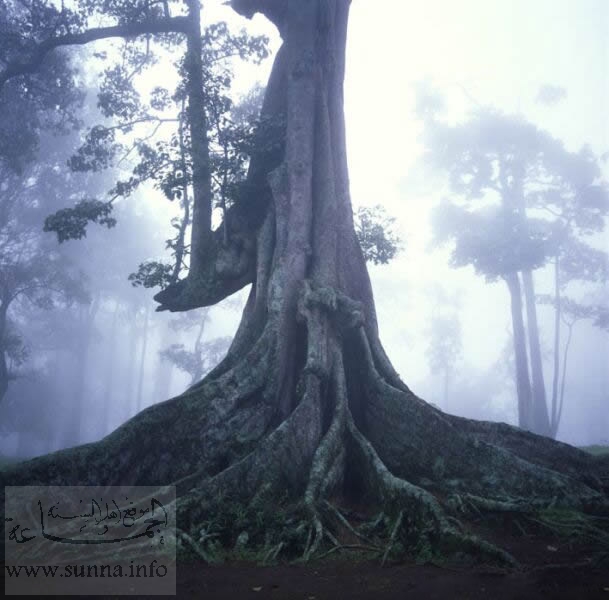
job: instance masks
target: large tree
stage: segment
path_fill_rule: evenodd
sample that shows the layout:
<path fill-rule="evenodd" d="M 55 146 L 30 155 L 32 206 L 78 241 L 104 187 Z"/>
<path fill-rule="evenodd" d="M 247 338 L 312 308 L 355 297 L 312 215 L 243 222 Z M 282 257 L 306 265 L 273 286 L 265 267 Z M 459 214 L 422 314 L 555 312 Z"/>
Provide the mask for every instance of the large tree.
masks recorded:
<path fill-rule="evenodd" d="M 2 484 L 128 483 L 149 485 L 175 483 L 178 494 L 178 525 L 180 538 L 204 555 L 206 536 L 212 529 L 228 547 L 245 528 L 253 545 L 313 557 L 336 527 L 363 535 L 335 505 L 358 499 L 385 512 L 370 534 L 385 535 L 396 552 L 412 551 L 427 558 L 460 552 L 510 562 L 509 554 L 471 534 L 450 516 L 461 506 L 474 506 L 480 510 L 531 511 L 550 505 L 574 507 L 583 511 L 606 511 L 608 490 L 601 477 L 608 466 L 572 447 L 501 424 L 477 422 L 446 415 L 415 396 L 396 374 L 379 341 L 372 290 L 363 253 L 356 238 L 349 190 L 343 105 L 343 84 L 349 0 L 232 0 L 233 9 L 248 17 L 259 11 L 277 26 L 283 39 L 266 90 L 261 116 L 283 121 L 282 147 L 268 150 L 263 143 L 253 149 L 242 197 L 226 212 L 226 226 L 210 233 L 208 221 L 193 229 L 193 255 L 188 276 L 156 295 L 163 309 L 178 311 L 215 304 L 239 289 L 252 285 L 240 325 L 225 359 L 207 377 L 180 396 L 146 409 L 100 442 L 39 458 L 2 474 Z M 196 62 L 192 60 L 188 72 L 190 84 L 197 85 Z M 196 236 L 206 234 L 205 246 L 195 244 Z M 198 156 L 193 141 L 193 162 L 205 157 Z"/>

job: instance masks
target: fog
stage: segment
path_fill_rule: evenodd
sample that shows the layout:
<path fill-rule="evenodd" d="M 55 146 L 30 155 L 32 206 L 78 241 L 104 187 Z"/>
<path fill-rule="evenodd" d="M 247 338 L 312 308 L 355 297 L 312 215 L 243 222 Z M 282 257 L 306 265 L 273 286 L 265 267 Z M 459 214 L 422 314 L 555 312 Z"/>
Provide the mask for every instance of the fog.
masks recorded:
<path fill-rule="evenodd" d="M 609 444 L 609 288 L 607 284 L 609 147 L 609 5 L 602 0 L 551 0 L 492 2 L 482 0 L 413 2 L 354 0 L 351 9 L 345 90 L 349 163 L 353 207 L 382 205 L 392 218 L 403 249 L 386 265 L 369 265 L 384 347 L 403 380 L 419 396 L 452 414 L 519 424 L 510 291 L 493 261 L 512 260 L 511 250 L 519 254 L 518 271 L 531 270 L 539 301 L 536 307 L 548 411 L 554 390 L 564 403 L 556 438 L 576 445 Z M 155 313 L 154 290 L 133 286 L 129 278 L 143 261 L 168 259 L 165 241 L 175 235 L 171 220 L 180 209 L 149 182 L 115 204 L 115 228 L 91 223 L 84 238 L 59 243 L 54 233 L 42 231 L 47 216 L 86 197 L 101 197 L 130 170 L 128 158 L 96 173 L 71 173 L 66 163 L 83 141 L 87 129 L 102 119 L 96 104 L 100 72 L 121 53 L 117 42 L 104 61 L 93 58 L 102 43 L 69 52 L 87 98 L 76 116 L 84 126 L 67 134 L 44 131 L 36 159 L 16 173 L 0 162 L 0 278 L 24 269 L 34 284 L 9 306 L 2 348 L 9 367 L 8 391 L 0 404 L 0 454 L 25 457 L 99 439 L 148 406 L 175 396 L 194 384 L 222 358 L 237 327 L 248 289 L 214 307 L 183 314 Z M 522 188 L 530 203 L 527 226 L 535 247 L 494 232 L 504 197 L 492 186 L 503 177 L 514 183 L 517 164 L 523 167 Z M 269 36 L 271 52 L 278 48 L 278 34 L 260 18 L 248 23 L 219 2 L 207 2 L 202 17 Z M 257 82 L 265 84 L 273 56 L 257 65 L 234 62 L 233 96 L 237 102 Z M 555 257 L 560 254 L 561 267 L 571 269 L 561 275 L 562 312 L 555 379 Z M 171 57 L 166 56 L 138 84 L 145 95 L 162 76 L 165 83 L 173 79 Z M 559 224 L 571 246 L 555 246 Z M 532 324 L 522 308 L 527 336 Z M 37 264 L 45 273 L 33 276 Z"/>

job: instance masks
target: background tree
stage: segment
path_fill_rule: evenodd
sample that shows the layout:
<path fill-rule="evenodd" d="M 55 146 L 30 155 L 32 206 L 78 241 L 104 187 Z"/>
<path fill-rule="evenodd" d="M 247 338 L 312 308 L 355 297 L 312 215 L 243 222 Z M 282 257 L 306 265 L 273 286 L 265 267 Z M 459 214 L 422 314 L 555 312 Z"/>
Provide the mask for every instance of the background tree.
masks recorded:
<path fill-rule="evenodd" d="M 87 301 L 81 274 L 65 252 L 60 252 L 53 240 L 41 237 L 40 232 L 48 209 L 56 200 L 56 192 L 68 196 L 72 193 L 70 180 L 64 180 L 57 171 L 62 155 L 51 147 L 50 137 L 43 138 L 42 156 L 39 161 L 21 165 L 23 171 L 17 174 L 7 162 L 0 162 L 0 169 L 3 179 L 0 189 L 0 401 L 7 392 L 9 380 L 17 376 L 16 368 L 25 361 L 26 354 L 19 324 L 22 319 L 18 316 L 28 310 L 26 305 L 35 306 L 38 310 L 51 308 L 59 303 L 76 301 L 83 302 Z M 40 201 L 45 197 L 49 200 L 46 205 Z"/>
<path fill-rule="evenodd" d="M 444 410 L 449 410 L 449 394 L 450 384 L 455 372 L 456 365 L 462 353 L 461 328 L 460 322 L 456 314 L 448 315 L 439 314 L 432 318 L 428 331 L 429 344 L 426 353 L 432 374 L 441 377 L 443 390 L 442 399 L 442 406 Z"/>
<path fill-rule="evenodd" d="M 450 188 L 461 203 L 445 201 L 437 210 L 435 224 L 438 241 L 453 239 L 455 243 L 452 261 L 454 266 L 471 265 L 488 280 L 504 279 L 510 292 L 519 408 L 519 425 L 545 435 L 556 435 L 558 424 L 555 409 L 559 366 L 556 358 L 551 413 L 548 414 L 533 272 L 552 261 L 557 271 L 561 260 L 571 261 L 571 278 L 606 280 L 607 256 L 582 240 L 603 230 L 609 209 L 609 195 L 596 158 L 585 148 L 579 153 L 567 152 L 562 143 L 519 117 L 507 116 L 482 108 L 465 123 L 450 125 L 440 120 L 434 110 L 426 117 L 426 141 L 429 161 L 448 174 Z M 558 357 L 560 317 L 558 311 L 555 323 L 555 357 Z"/>
<path fill-rule="evenodd" d="M 190 384 L 194 385 L 224 357 L 231 341 L 231 337 L 219 337 L 208 340 L 204 340 L 205 327 L 209 320 L 209 308 L 185 313 L 171 322 L 171 327 L 176 331 L 187 331 L 195 329 L 196 333 L 192 349 L 186 349 L 184 343 L 172 344 L 160 352 L 161 358 L 172 363 L 177 368 L 187 373 L 191 379 Z"/>
<path fill-rule="evenodd" d="M 25 301 L 48 309 L 56 301 L 78 296 L 82 301 L 83 293 L 78 284 L 78 274 L 71 270 L 66 258 L 37 235 L 43 216 L 53 209 L 53 197 L 43 210 L 39 200 L 60 184 L 56 169 L 61 161 L 61 153 L 49 143 L 50 135 L 65 135 L 78 125 L 75 115 L 82 102 L 82 93 L 74 87 L 74 71 L 67 56 L 58 52 L 42 61 L 35 73 L 6 82 L 3 87 L 3 109 L 0 119 L 0 400 L 4 399 L 10 380 L 16 376 L 16 369 L 25 361 L 26 353 L 15 315 Z M 0 52 L 6 63 L 19 59 L 19 52 L 27 46 L 29 35 L 25 22 L 28 9 L 26 4 L 10 3 L 0 8 Z M 69 197 L 72 183 L 68 178 L 61 186 L 63 192 Z"/>

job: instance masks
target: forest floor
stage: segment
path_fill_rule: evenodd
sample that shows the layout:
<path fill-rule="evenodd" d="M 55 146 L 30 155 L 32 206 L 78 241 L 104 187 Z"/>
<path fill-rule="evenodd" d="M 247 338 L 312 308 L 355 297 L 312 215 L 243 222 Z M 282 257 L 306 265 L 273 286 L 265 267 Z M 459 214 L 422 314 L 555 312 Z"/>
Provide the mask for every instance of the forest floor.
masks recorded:
<path fill-rule="evenodd" d="M 405 562 L 382 566 L 378 558 L 366 560 L 350 560 L 349 552 L 335 553 L 320 561 L 303 565 L 282 564 L 264 567 L 243 563 L 234 563 L 210 566 L 195 562 L 178 566 L 177 597 L 225 600 L 267 599 L 276 600 L 333 600 L 346 599 L 387 600 L 391 599 L 410 600 L 524 600 L 533 599 L 556 600 L 609 600 L 609 555 L 598 563 L 598 550 L 584 541 L 545 533 L 519 532 L 501 518 L 474 527 L 476 532 L 511 553 L 522 564 L 519 570 L 510 572 L 484 566 L 451 568 Z"/>
<path fill-rule="evenodd" d="M 177 595 L 169 597 L 217 600 L 387 600 L 391 599 L 410 600 L 527 600 L 532 599 L 555 600 L 609 600 L 609 568 L 606 563 L 602 566 L 583 565 L 587 556 L 586 547 L 566 549 L 548 550 L 556 540 L 536 538 L 522 541 L 509 549 L 523 561 L 526 557 L 529 561 L 520 571 L 508 572 L 483 567 L 454 569 L 406 563 L 381 566 L 379 560 L 351 561 L 326 558 L 321 562 L 298 566 L 288 564 L 262 567 L 244 563 L 232 563 L 215 566 L 194 562 L 177 565 Z M 104 591 L 98 588 L 91 593 L 104 598 L 118 598 L 118 596 L 99 596 Z M 52 594 L 52 581 L 44 592 Z"/>
<path fill-rule="evenodd" d="M 354 599 L 387 600 L 392 599 L 411 600 L 524 600 L 533 599 L 556 600 L 609 600 L 609 554 L 599 560 L 598 547 L 594 547 L 584 539 L 555 533 L 528 525 L 515 527 L 513 521 L 504 516 L 497 516 L 472 523 L 471 530 L 510 553 L 522 565 L 518 570 L 506 571 L 492 567 L 479 566 L 441 567 L 409 561 L 382 565 L 378 558 L 370 558 L 346 550 L 335 552 L 322 560 L 298 565 L 280 562 L 271 566 L 258 566 L 250 562 L 234 561 L 212 566 L 195 560 L 177 563 L 177 598 L 195 598 L 215 600 L 325 600 Z M 118 596 L 104 596 L 103 588 L 97 588 L 93 593 L 106 599 Z M 45 591 L 52 594 L 52 581 Z M 607 447 L 601 447 L 601 453 L 607 452 Z"/>
<path fill-rule="evenodd" d="M 410 600 L 526 600 L 533 599 L 556 600 L 609 600 L 609 554 L 598 562 L 598 549 L 583 541 L 545 533 L 521 533 L 503 523 L 502 517 L 473 527 L 475 532 L 510 552 L 520 562 L 520 569 L 508 571 L 488 566 L 439 567 L 407 561 L 382 566 L 379 558 L 368 558 L 345 551 L 337 552 L 321 560 L 298 565 L 280 562 L 271 566 L 259 566 L 250 562 L 234 561 L 212 566 L 196 560 L 177 563 L 177 595 L 168 597 L 219 600 L 387 600 L 391 599 Z M 90 593 L 103 598 L 119 598 L 114 595 L 104 595 L 103 583 L 98 579 Z M 45 580 L 45 594 L 53 594 L 53 580 Z M 141 598 L 161 596 L 129 596 Z M 137 595 L 137 586 L 130 592 Z"/>

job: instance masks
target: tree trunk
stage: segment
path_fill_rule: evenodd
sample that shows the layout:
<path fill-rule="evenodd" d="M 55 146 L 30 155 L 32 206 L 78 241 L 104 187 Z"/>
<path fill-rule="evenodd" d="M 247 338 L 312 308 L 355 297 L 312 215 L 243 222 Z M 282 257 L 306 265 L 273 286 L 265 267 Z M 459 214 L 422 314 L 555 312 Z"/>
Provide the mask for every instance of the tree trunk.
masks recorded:
<path fill-rule="evenodd" d="M 32 435 L 26 431 L 18 431 L 17 434 L 17 444 L 16 449 L 15 456 L 21 459 L 31 457 L 33 453 L 31 450 Z"/>
<path fill-rule="evenodd" d="M 448 400 L 449 394 L 449 387 L 450 377 L 451 373 L 449 369 L 446 369 L 444 373 L 443 382 L 443 408 L 445 412 L 449 410 Z"/>
<path fill-rule="evenodd" d="M 125 388 L 123 404 L 121 411 L 122 413 L 121 420 L 122 422 L 132 417 L 135 406 L 135 399 L 134 395 L 135 381 L 137 371 L 136 366 L 137 344 L 139 333 L 137 323 L 137 307 L 132 307 L 134 312 L 129 330 L 129 342 L 127 346 L 127 353 L 124 360 L 125 369 L 124 370 L 124 376 Z"/>
<path fill-rule="evenodd" d="M 533 276 L 529 269 L 522 272 L 527 319 L 532 383 L 532 430 L 536 433 L 547 436 L 551 435 L 550 424 L 548 413 L 540 344 L 539 330 L 537 319 L 535 294 Z"/>
<path fill-rule="evenodd" d="M 140 355 L 139 373 L 138 382 L 136 406 L 136 412 L 139 412 L 142 408 L 142 395 L 144 379 L 144 373 L 146 360 L 149 324 L 149 307 L 145 307 L 145 316 L 142 335 L 142 345 Z"/>
<path fill-rule="evenodd" d="M 50 465 L 54 482 L 124 483 L 154 485 L 177 484 L 178 540 L 196 550 L 201 529 L 207 522 L 219 523 L 218 540 L 232 549 L 239 534 L 247 529 L 251 548 L 310 558 L 321 552 L 327 538 L 334 539 L 342 527 L 363 536 L 337 506 L 356 502 L 388 516 L 376 526 L 384 543 L 421 556 L 432 547 L 437 556 L 456 554 L 513 565 L 514 561 L 505 551 L 470 534 L 454 516 L 465 503 L 479 511 L 532 511 L 541 506 L 575 506 L 588 511 L 609 510 L 595 460 L 578 450 L 503 424 L 481 423 L 444 414 L 414 395 L 396 374 L 380 343 L 371 286 L 363 256 L 354 231 L 348 179 L 343 106 L 344 59 L 349 0 L 233 0 L 232 7 L 248 17 L 260 11 L 277 25 L 285 41 L 276 58 L 263 105 L 263 115 L 285 122 L 285 150 L 280 153 L 263 149 L 252 156 L 247 183 L 248 196 L 226 211 L 228 243 L 223 243 L 222 227 L 213 234 L 214 245 L 204 264 L 183 281 L 156 295 L 162 309 L 179 310 L 211 305 L 251 282 L 252 286 L 237 333 L 225 359 L 202 380 L 177 398 L 152 406 L 100 442 L 75 451 L 46 457 L 0 474 L 0 486 L 49 480 Z"/>
<path fill-rule="evenodd" d="M 505 279 L 510 293 L 514 351 L 516 374 L 516 386 L 518 401 L 518 409 L 519 427 L 533 431 L 532 406 L 532 393 L 529 375 L 526 342 L 526 337 L 523 316 L 522 298 L 519 278 L 517 273 L 506 275 Z"/>
<path fill-rule="evenodd" d="M 114 391 L 114 386 L 115 350 L 117 345 L 116 341 L 117 325 L 120 304 L 117 299 L 112 315 L 112 319 L 108 339 L 106 345 L 108 349 L 107 356 L 106 371 L 104 379 L 104 388 L 102 402 L 102 409 L 103 413 L 101 421 L 102 425 L 102 430 L 98 433 L 102 437 L 110 431 L 111 424 L 110 422 L 111 412 L 114 407 L 112 405 L 112 395 Z"/>
<path fill-rule="evenodd" d="M 564 400 L 568 359 L 569 352 L 575 319 L 567 324 L 568 329 L 567 338 L 563 352 L 562 371 L 560 389 L 558 403 L 558 407 L 555 422 L 555 436 L 560 425 L 564 404 Z"/>
<path fill-rule="evenodd" d="M 5 339 L 7 327 L 7 318 L 8 302 L 4 299 L 0 301 L 0 403 L 3 401 L 8 390 L 9 382 L 9 374 Z"/>
<path fill-rule="evenodd" d="M 207 133 L 207 119 L 205 111 L 205 99 L 204 95 L 200 15 L 200 0 L 187 0 L 190 30 L 187 36 L 187 73 L 186 90 L 188 97 L 188 105 L 187 109 L 191 132 L 192 172 L 192 179 L 194 202 L 192 217 L 192 236 L 190 260 L 192 268 L 196 271 L 201 270 L 201 263 L 205 260 L 212 241 L 211 235 L 212 197 L 209 143 Z"/>
<path fill-rule="evenodd" d="M 67 425 L 64 432 L 63 447 L 69 447 L 79 444 L 82 440 L 83 418 L 87 401 L 86 389 L 88 356 L 94 328 L 94 323 L 99 304 L 99 298 L 95 298 L 90 306 L 82 306 L 78 307 L 79 334 L 75 350 L 74 380 L 71 387 L 72 397 L 68 412 Z"/>
<path fill-rule="evenodd" d="M 171 387 L 171 382 L 173 374 L 173 364 L 168 360 L 162 359 L 159 354 L 156 366 L 154 384 L 154 391 L 152 399 L 152 403 L 160 402 L 168 397 Z M 160 348 L 167 348 L 173 338 L 172 332 L 167 325 L 163 325 L 160 344 Z"/>
<path fill-rule="evenodd" d="M 553 377 L 551 407 L 551 436 L 555 438 L 557 434 L 559 423 L 558 396 L 558 384 L 560 373 L 560 339 L 561 317 L 561 296 L 560 292 L 559 257 L 557 253 L 554 263 L 554 308 L 555 312 L 554 327 L 553 371 Z"/>
<path fill-rule="evenodd" d="M 205 326 L 208 318 L 208 311 L 206 310 L 200 321 L 199 327 L 194 345 L 194 353 L 199 359 L 195 366 L 194 370 L 191 374 L 191 385 L 193 385 L 201 380 L 203 373 L 204 363 L 202 339 L 205 330 Z"/>
<path fill-rule="evenodd" d="M 4 348 L 0 347 L 0 404 L 3 400 L 8 390 L 9 380 L 9 375 L 7 362 L 6 357 L 6 352 Z"/>

